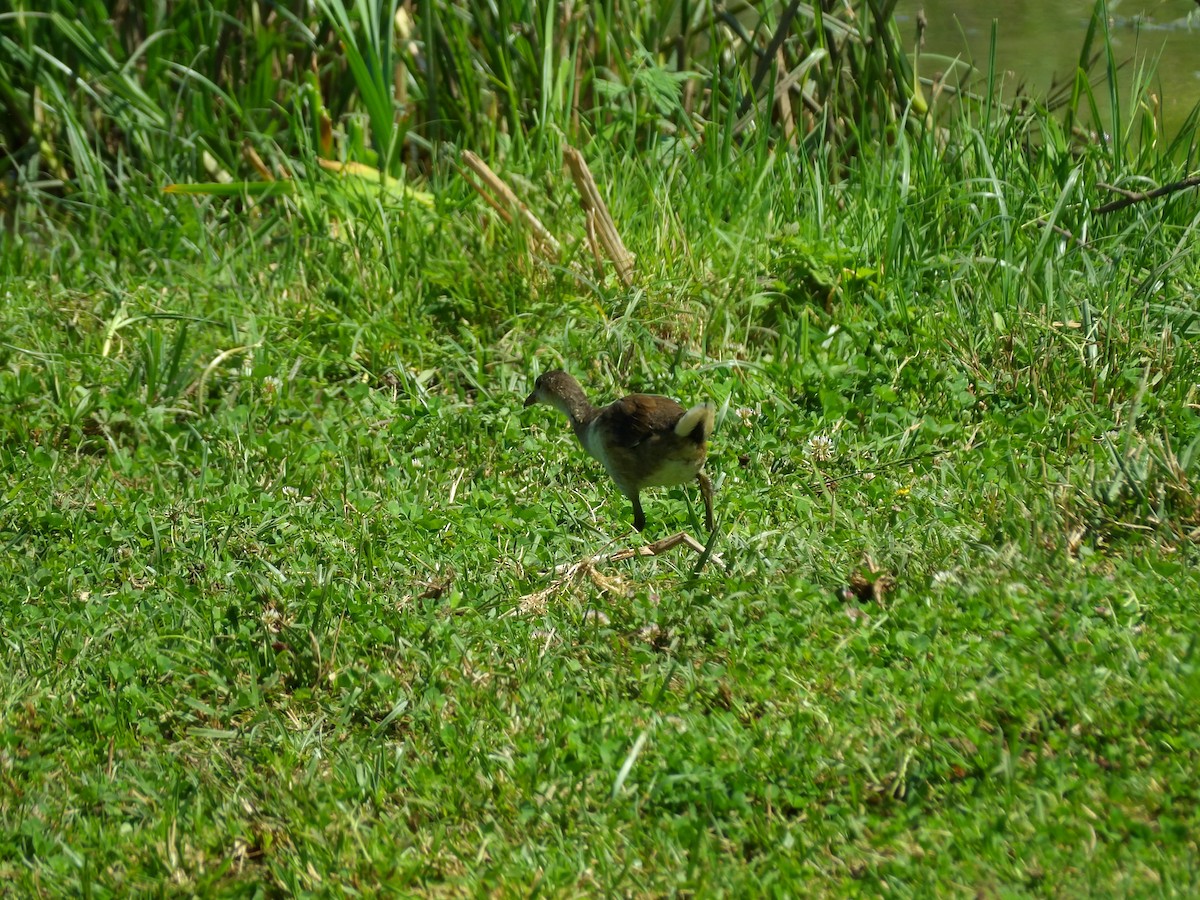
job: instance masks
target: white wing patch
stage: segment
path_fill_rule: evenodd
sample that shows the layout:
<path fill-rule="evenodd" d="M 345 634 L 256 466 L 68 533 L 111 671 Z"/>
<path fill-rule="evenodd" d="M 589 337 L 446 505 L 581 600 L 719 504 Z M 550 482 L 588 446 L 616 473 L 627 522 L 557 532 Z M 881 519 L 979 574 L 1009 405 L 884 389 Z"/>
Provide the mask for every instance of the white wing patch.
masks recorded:
<path fill-rule="evenodd" d="M 705 441 L 713 433 L 715 418 L 715 407 L 710 401 L 697 405 L 686 411 L 676 424 L 674 430 L 676 435 L 682 437 L 689 436 L 696 428 L 703 421 L 703 437 Z"/>

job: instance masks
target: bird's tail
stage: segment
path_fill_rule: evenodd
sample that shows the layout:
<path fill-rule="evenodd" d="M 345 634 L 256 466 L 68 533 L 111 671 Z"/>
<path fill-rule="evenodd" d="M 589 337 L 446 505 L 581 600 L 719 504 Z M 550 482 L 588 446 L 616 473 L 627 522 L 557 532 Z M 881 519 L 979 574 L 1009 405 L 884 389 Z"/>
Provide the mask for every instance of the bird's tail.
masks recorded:
<path fill-rule="evenodd" d="M 674 431 L 680 437 L 690 437 L 699 444 L 704 443 L 713 432 L 715 425 L 715 408 L 712 402 L 706 402 L 697 405 L 686 411 L 676 424 Z"/>

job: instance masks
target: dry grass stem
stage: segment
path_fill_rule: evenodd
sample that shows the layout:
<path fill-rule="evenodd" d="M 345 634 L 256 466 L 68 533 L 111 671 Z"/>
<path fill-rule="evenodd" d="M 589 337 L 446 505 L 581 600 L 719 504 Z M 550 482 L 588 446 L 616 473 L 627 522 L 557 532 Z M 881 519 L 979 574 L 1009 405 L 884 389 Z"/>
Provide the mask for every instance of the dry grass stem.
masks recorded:
<path fill-rule="evenodd" d="M 510 614 L 527 614 L 544 612 L 549 598 L 561 590 L 587 577 L 602 592 L 612 594 L 624 594 L 628 591 L 623 580 L 615 576 L 606 576 L 598 570 L 597 565 L 638 557 L 657 556 L 683 544 L 703 557 L 706 547 L 686 532 L 679 532 L 668 537 L 644 546 L 627 548 L 595 557 L 586 557 L 575 562 L 560 565 L 555 568 L 556 579 L 545 588 L 525 595 L 520 598 L 517 609 Z M 720 565 L 720 556 L 715 554 L 710 559 Z"/>
<path fill-rule="evenodd" d="M 264 181 L 276 181 L 275 177 L 250 142 L 247 139 L 242 146 L 243 157 L 248 161 Z"/>
<path fill-rule="evenodd" d="M 568 145 L 563 148 L 564 156 L 580 194 L 585 215 L 594 216 L 594 228 L 599 242 L 613 261 L 622 283 L 627 287 L 632 286 L 634 257 L 625 247 L 607 206 L 601 196 L 584 158 L 579 151 Z"/>
<path fill-rule="evenodd" d="M 595 224 L 596 218 L 594 211 L 587 211 L 586 218 L 585 228 L 589 246 L 591 250 L 595 264 L 597 274 L 598 278 L 603 276 L 603 253 L 599 243 Z"/>
<path fill-rule="evenodd" d="M 1126 208 L 1134 204 L 1194 187 L 1200 186 L 1200 175 L 1193 175 L 1178 181 L 1167 184 L 1148 192 L 1131 192 L 1121 188 L 1100 182 L 1098 186 L 1123 195 L 1123 198 L 1095 208 L 1091 211 L 1095 214 L 1104 214 Z"/>
<path fill-rule="evenodd" d="M 539 242 L 557 256 L 561 249 L 559 242 L 498 175 L 479 157 L 471 151 L 463 151 L 461 158 L 465 166 L 479 178 L 482 184 L 470 178 L 466 179 L 481 197 L 507 222 L 511 224 L 514 220 L 514 212 L 524 226 L 528 228 Z M 496 194 L 489 193 L 489 189 Z"/>

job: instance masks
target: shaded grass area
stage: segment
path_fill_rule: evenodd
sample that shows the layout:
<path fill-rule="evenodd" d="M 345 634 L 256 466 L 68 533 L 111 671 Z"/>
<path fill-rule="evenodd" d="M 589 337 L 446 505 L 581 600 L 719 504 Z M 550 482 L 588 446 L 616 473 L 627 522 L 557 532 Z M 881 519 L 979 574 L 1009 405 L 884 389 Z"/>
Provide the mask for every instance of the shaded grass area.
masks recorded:
<path fill-rule="evenodd" d="M 284 203 L 254 208 L 136 194 L 77 229 L 7 248 L 0 376 L 0 530 L 5 666 L 0 682 L 0 877 L 29 893 L 213 892 L 377 890 L 617 893 L 879 892 L 1191 893 L 1196 886 L 1200 729 L 1196 650 L 1198 511 L 1190 473 L 1198 434 L 1193 199 L 1089 219 L 1095 182 L 1115 178 L 1104 155 L 1070 153 L 1050 127 L 1034 151 L 1015 127 L 955 131 L 951 147 L 915 134 L 860 160 L 836 187 L 805 158 L 755 151 L 594 160 L 640 274 L 631 292 L 590 271 L 584 243 L 549 265 L 483 212 L 459 180 L 435 184 L 435 212 L 361 202 L 321 217 Z M 629 560 L 553 590 L 555 566 L 632 543 L 626 503 L 551 417 L 519 407 L 535 373 L 561 364 L 601 397 L 641 389 L 716 401 L 720 419 L 709 466 L 717 486 L 721 555 L 697 573 L 687 555 Z M 698 498 L 679 488 L 646 497 L 650 538 L 700 526 Z M 551 158 L 525 161 L 530 196 L 563 197 L 565 180 Z M 570 204 L 547 199 L 543 215 L 561 233 L 577 233 Z M 1036 224 L 1044 216 L 1088 245 Z"/>

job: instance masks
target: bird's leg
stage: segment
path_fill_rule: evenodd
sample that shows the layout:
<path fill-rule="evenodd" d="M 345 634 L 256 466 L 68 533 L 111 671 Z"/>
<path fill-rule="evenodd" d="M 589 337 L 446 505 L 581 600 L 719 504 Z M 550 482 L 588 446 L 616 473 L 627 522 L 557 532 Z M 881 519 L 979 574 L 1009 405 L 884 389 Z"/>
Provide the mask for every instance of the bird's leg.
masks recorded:
<path fill-rule="evenodd" d="M 713 496 L 713 489 L 711 481 L 705 473 L 699 472 L 697 477 L 705 507 L 706 523 L 706 527 L 709 532 L 714 531 Z"/>
<path fill-rule="evenodd" d="M 638 493 L 635 491 L 630 498 L 632 502 L 634 515 L 633 526 L 639 532 L 645 529 L 646 521 L 645 517 Z"/>

